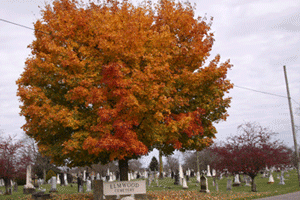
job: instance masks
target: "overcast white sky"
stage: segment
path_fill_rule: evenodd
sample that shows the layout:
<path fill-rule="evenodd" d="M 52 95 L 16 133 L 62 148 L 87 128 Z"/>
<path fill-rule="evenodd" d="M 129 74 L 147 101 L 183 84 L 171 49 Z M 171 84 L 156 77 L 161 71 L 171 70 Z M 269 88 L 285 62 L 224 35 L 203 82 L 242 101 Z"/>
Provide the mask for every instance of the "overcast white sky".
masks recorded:
<path fill-rule="evenodd" d="M 237 86 L 244 87 L 279 95 L 287 96 L 283 70 L 283 65 L 286 65 L 293 107 L 295 124 L 300 125 L 299 121 L 300 93 L 299 88 L 300 66 L 300 0 L 244 0 L 215 0 L 205 1 L 189 0 L 197 4 L 196 16 L 214 17 L 212 31 L 215 35 L 215 41 L 211 55 L 220 54 L 222 62 L 229 59 L 234 66 L 228 74 L 228 78 Z M 24 118 L 20 116 L 19 102 L 16 96 L 17 87 L 15 82 L 23 71 L 24 63 L 31 51 L 26 47 L 34 40 L 34 31 L 0 21 L 0 127 L 6 135 L 15 135 L 19 138 L 23 137 L 23 132 L 20 128 L 25 122 Z M 287 98 L 269 95 L 235 87 L 229 94 L 232 98 L 231 108 L 228 110 L 229 116 L 227 120 L 216 125 L 218 131 L 217 140 L 223 140 L 231 134 L 236 134 L 236 127 L 244 122 L 255 121 L 279 133 L 277 138 L 282 140 L 289 146 L 293 147 L 293 139 Z M 33 28 L 33 24 L 40 16 L 39 6 L 44 6 L 44 0 L 0 0 L 0 19 L 7 20 Z M 296 136 L 300 144 L 300 137 Z M 158 154 L 152 152 L 150 156 Z M 150 158 L 143 161 L 150 162 Z"/>

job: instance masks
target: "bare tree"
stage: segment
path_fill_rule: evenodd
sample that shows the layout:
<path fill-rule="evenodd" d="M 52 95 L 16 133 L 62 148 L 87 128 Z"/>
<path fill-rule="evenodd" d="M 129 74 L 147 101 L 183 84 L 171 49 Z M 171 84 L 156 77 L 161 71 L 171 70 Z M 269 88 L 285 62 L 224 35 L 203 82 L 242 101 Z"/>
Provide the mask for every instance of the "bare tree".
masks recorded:
<path fill-rule="evenodd" d="M 168 171 L 170 170 L 174 172 L 177 170 L 178 170 L 179 164 L 179 160 L 174 156 L 167 156 L 166 159 L 166 163 L 164 167 L 164 169 Z"/>
<path fill-rule="evenodd" d="M 142 168 L 142 162 L 141 164 L 140 160 L 133 159 L 129 161 L 129 170 L 136 171 L 140 171 Z"/>
<path fill-rule="evenodd" d="M 213 165 L 215 159 L 217 159 L 213 152 L 212 153 L 210 149 L 203 149 L 202 151 L 198 152 L 199 159 L 199 163 L 200 171 L 203 170 L 207 169 L 207 165 Z M 197 152 L 192 152 L 190 153 L 186 153 L 184 157 L 184 165 L 183 167 L 187 169 L 187 168 L 192 169 L 195 171 L 197 171 Z"/>

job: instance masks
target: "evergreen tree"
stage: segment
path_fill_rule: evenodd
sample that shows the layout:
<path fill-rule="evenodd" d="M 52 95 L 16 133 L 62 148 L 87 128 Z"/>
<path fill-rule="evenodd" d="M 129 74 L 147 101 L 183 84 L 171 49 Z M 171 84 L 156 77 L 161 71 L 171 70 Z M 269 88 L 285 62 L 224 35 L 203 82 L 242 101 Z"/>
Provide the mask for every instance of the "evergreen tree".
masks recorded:
<path fill-rule="evenodd" d="M 153 156 L 151 161 L 149 167 L 151 171 L 158 171 L 158 162 L 155 156 Z"/>

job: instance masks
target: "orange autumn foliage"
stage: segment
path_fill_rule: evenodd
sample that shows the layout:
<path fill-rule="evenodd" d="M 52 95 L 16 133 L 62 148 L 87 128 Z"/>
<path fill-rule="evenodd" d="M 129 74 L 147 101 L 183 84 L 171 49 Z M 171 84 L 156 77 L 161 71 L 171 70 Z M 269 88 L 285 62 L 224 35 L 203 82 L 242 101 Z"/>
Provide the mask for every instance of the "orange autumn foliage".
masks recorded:
<path fill-rule="evenodd" d="M 27 120 L 23 128 L 27 135 L 35 138 L 42 153 L 51 157 L 58 164 L 62 164 L 66 158 L 70 161 L 69 166 L 87 165 L 101 161 L 103 164 L 115 159 L 134 158 L 146 154 L 154 148 L 158 148 L 165 154 L 170 154 L 176 149 L 185 150 L 202 149 L 212 144 L 212 140 L 217 132 L 212 123 L 226 119 L 230 98 L 224 96 L 233 86 L 227 78 L 227 72 L 232 66 L 228 61 L 220 64 L 220 55 L 216 56 L 212 61 L 205 65 L 213 44 L 213 35 L 210 31 L 211 21 L 194 16 L 194 8 L 189 4 L 176 3 L 170 0 L 162 0 L 154 5 L 147 1 L 134 7 L 128 0 L 120 3 L 116 0 L 110 0 L 83 5 L 75 0 L 58 0 L 42 9 L 42 18 L 35 22 L 35 39 L 29 47 L 33 53 L 26 61 L 26 67 L 18 82 L 18 95 L 22 103 L 21 114 Z"/>

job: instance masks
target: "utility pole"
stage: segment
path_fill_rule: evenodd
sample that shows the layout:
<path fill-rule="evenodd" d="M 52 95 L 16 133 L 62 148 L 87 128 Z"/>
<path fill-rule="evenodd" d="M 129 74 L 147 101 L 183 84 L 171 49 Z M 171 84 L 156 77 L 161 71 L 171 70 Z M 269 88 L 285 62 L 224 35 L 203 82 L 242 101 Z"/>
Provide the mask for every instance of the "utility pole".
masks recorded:
<path fill-rule="evenodd" d="M 286 68 L 287 67 L 283 66 L 285 78 L 286 85 L 287 91 L 288 100 L 290 113 L 291 121 L 292 130 L 294 142 L 295 154 L 296 152 L 297 168 L 298 177 L 299 187 L 300 185 L 300 170 L 299 155 L 297 147 L 297 142 L 295 130 L 294 123 L 294 119 L 292 110 L 291 99 L 289 91 L 288 81 L 286 72 Z"/>

